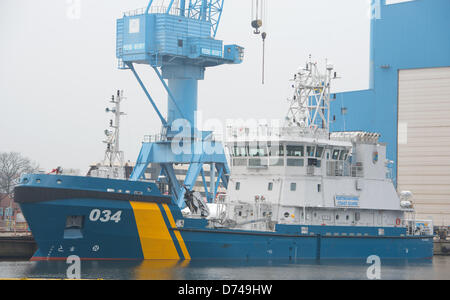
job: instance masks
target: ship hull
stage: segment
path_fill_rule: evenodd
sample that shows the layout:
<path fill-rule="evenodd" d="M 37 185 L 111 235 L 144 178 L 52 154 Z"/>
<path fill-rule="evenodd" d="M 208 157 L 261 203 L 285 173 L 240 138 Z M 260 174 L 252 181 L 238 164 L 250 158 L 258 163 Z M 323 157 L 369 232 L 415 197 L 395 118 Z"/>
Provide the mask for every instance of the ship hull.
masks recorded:
<path fill-rule="evenodd" d="M 316 226 L 276 225 L 275 231 L 267 232 L 209 228 L 207 220 L 184 218 L 177 206 L 156 195 L 148 195 L 141 199 L 108 199 L 109 194 L 85 194 L 75 193 L 75 198 L 67 191 L 61 198 L 61 189 L 48 184 L 44 186 L 20 186 L 16 192 L 16 197 L 32 231 L 39 248 L 31 260 L 63 260 L 72 255 L 76 255 L 83 260 L 188 260 L 215 259 L 262 260 L 341 259 L 366 259 L 373 254 L 383 259 L 418 259 L 431 258 L 433 254 L 433 243 L 431 236 L 407 236 L 405 228 L 350 226 Z M 67 184 L 86 188 L 85 184 L 79 184 L 78 179 L 72 182 L 66 178 Z M 74 225 L 67 220 L 77 218 L 82 222 Z M 379 229 L 383 229 L 383 235 L 379 235 Z M 94 191 L 91 185 L 89 190 Z"/>

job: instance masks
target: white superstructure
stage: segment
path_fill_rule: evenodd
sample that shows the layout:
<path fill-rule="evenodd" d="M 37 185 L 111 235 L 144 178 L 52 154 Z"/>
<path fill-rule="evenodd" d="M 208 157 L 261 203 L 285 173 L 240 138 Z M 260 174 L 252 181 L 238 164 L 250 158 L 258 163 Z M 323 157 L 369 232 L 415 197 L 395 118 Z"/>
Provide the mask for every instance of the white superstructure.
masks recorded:
<path fill-rule="evenodd" d="M 364 132 L 329 132 L 330 84 L 331 80 L 336 77 L 331 65 L 326 65 L 326 76 L 317 72 L 317 64 L 309 62 L 304 69 L 299 70 L 293 80 L 294 95 L 290 100 L 290 107 L 285 126 L 280 128 L 261 126 L 256 128 L 236 127 L 227 128 L 226 146 L 230 156 L 231 177 L 226 196 L 221 196 L 215 201 L 220 204 L 213 221 L 226 227 L 258 230 L 273 230 L 275 224 L 286 224 L 336 226 L 413 227 L 417 224 L 406 220 L 414 215 L 410 197 L 406 200 L 401 201 L 394 187 L 391 177 L 390 161 L 386 159 L 386 145 L 379 142 L 380 134 Z M 431 228 L 431 221 L 426 224 Z"/>

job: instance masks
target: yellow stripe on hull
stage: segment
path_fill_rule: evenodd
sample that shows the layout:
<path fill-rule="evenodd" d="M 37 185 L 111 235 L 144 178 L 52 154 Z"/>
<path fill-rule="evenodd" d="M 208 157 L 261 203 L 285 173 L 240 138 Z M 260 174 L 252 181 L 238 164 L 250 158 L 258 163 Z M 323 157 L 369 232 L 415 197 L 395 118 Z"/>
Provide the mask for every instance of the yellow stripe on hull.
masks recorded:
<path fill-rule="evenodd" d="M 179 231 L 177 230 L 174 231 L 174 232 L 179 244 L 184 256 L 185 260 L 190 260 L 191 258 L 188 251 L 183 239 Z M 169 207 L 165 204 L 163 204 L 163 207 L 166 213 L 169 220 L 170 224 L 172 228 L 177 228 L 172 214 Z"/>
<path fill-rule="evenodd" d="M 133 209 L 143 252 L 144 259 L 163 260 L 170 260 L 172 259 L 179 260 L 180 258 L 177 251 L 168 229 L 163 218 L 161 211 L 156 203 L 130 202 Z"/>

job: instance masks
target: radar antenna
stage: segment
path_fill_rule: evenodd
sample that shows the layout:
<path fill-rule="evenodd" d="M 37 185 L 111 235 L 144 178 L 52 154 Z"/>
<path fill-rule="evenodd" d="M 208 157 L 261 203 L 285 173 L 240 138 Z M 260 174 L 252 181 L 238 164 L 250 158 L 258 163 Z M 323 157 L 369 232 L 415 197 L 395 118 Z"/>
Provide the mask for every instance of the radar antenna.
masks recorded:
<path fill-rule="evenodd" d="M 122 168 L 124 165 L 124 155 L 123 151 L 120 151 L 119 136 L 120 138 L 120 117 L 127 114 L 121 112 L 120 106 L 123 99 L 126 99 L 123 95 L 123 91 L 118 90 L 116 95 L 112 95 L 110 102 L 114 104 L 114 108 L 106 108 L 105 111 L 114 115 L 114 121 L 110 119 L 110 126 L 111 130 L 106 128 L 105 132 L 106 138 L 104 142 L 107 146 L 103 163 L 103 165 L 111 167 L 118 167 Z"/>
<path fill-rule="evenodd" d="M 305 129 L 322 130 L 329 134 L 330 112 L 330 93 L 331 81 L 337 78 L 335 72 L 333 73 L 334 67 L 326 61 L 326 73 L 320 74 L 317 62 L 312 62 L 310 55 L 309 60 L 304 68 L 299 68 L 297 72 L 294 76 L 292 87 L 294 90 L 293 96 L 288 99 L 290 106 L 286 118 L 287 126 L 297 126 Z"/>

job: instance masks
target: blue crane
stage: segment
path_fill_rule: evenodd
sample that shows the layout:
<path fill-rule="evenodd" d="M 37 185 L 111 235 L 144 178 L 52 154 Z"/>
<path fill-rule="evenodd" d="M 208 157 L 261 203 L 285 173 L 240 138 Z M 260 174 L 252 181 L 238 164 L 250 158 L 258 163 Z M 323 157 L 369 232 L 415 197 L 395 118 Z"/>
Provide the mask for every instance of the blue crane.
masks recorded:
<path fill-rule="evenodd" d="M 162 132 L 158 137 L 143 143 L 136 165 L 129 180 L 141 180 L 149 164 L 160 166 L 161 172 L 158 178 L 160 182 L 168 185 L 170 194 L 181 209 L 185 204 L 185 191 L 192 191 L 198 178 L 202 176 L 206 196 L 209 202 L 214 201 L 219 184 L 227 188 L 229 178 L 229 168 L 222 144 L 214 139 L 212 132 L 198 131 L 195 117 L 198 99 L 198 81 L 204 79 L 206 68 L 227 64 L 239 64 L 243 61 L 244 49 L 237 45 L 223 45 L 223 41 L 215 39 L 223 9 L 224 0 L 171 0 L 167 6 L 158 6 L 151 0 L 146 9 L 125 13 L 122 18 L 117 20 L 117 55 L 120 69 L 131 70 L 162 123 Z M 136 63 L 148 65 L 154 70 L 168 94 L 168 105 L 167 116 L 163 116 L 135 68 Z M 174 166 L 179 164 L 188 165 L 187 174 L 181 184 L 176 176 Z M 209 165 L 209 173 L 210 183 L 208 188 L 206 177 L 205 165 Z"/>

